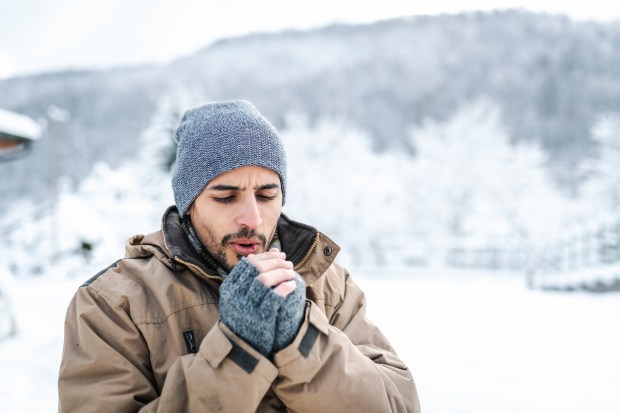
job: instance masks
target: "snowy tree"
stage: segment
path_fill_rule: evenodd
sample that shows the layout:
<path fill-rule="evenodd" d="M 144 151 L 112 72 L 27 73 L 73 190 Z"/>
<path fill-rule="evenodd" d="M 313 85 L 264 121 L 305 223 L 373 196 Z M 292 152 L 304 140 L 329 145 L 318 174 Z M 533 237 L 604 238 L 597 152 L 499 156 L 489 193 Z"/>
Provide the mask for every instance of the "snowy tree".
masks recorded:
<path fill-rule="evenodd" d="M 167 206 L 174 203 L 170 181 L 171 153 L 176 152 L 172 135 L 184 110 L 199 103 L 200 97 L 181 91 L 162 97 L 149 125 L 140 136 L 141 150 L 136 158 L 114 169 L 102 162 L 96 163 L 91 174 L 74 189 L 69 180 L 65 178 L 61 179 L 61 187 L 57 201 L 53 206 L 40 210 L 31 205 L 19 205 L 14 212 L 6 215 L 20 217 L 19 230 L 12 231 L 6 238 L 6 245 L 11 249 L 6 262 L 13 273 L 25 276 L 42 273 L 51 266 L 60 265 L 58 271 L 83 277 L 123 255 L 123 247 L 127 238 L 132 235 L 156 230 L 160 224 L 161 215 Z M 36 211 L 36 215 L 24 214 L 23 211 Z"/>
<path fill-rule="evenodd" d="M 183 114 L 186 110 L 197 106 L 206 102 L 205 98 L 202 94 L 180 87 L 160 98 L 157 109 L 151 118 L 149 125 L 146 130 L 142 133 L 141 140 L 141 144 L 142 148 L 139 154 L 141 161 L 144 165 L 166 171 L 170 171 L 175 161 L 176 153 L 176 145 L 174 141 L 174 133 L 180 121 Z"/>
<path fill-rule="evenodd" d="M 599 216 L 603 214 L 617 217 L 620 206 L 620 114 L 606 114 L 599 117 L 592 130 L 591 137 L 596 142 L 598 151 L 597 156 L 586 159 L 580 164 L 580 170 L 585 180 L 581 188 L 580 194 L 583 200 L 588 206 L 588 210 Z"/>
<path fill-rule="evenodd" d="M 352 128 L 343 121 L 323 119 L 311 129 L 303 116 L 289 116 L 286 130 L 281 131 L 288 158 L 288 185 L 284 212 L 290 214 L 291 218 L 306 222 L 319 228 L 343 247 L 342 257 L 344 261 L 354 265 L 371 265 L 384 263 L 385 253 L 383 245 L 386 239 L 394 237 L 406 230 L 406 214 L 402 187 L 401 160 L 394 155 L 373 153 L 369 136 L 358 130 Z"/>
<path fill-rule="evenodd" d="M 399 264 L 425 254 L 424 263 L 445 259 L 442 254 L 457 243 L 461 246 L 497 246 L 508 248 L 523 248 L 528 242 L 540 241 L 563 228 L 571 216 L 570 202 L 557 191 L 545 169 L 546 156 L 537 145 L 523 143 L 512 146 L 497 105 L 486 99 L 480 99 L 464 107 L 444 123 L 429 120 L 411 130 L 411 138 L 416 150 L 415 158 L 391 152 L 377 153 L 371 150 L 369 136 L 341 121 L 323 120 L 311 129 L 300 117 L 290 119 L 283 135 L 290 163 L 286 211 L 321 228 L 341 243 L 350 254 L 348 258 L 354 265 L 383 264 L 388 256 L 395 256 Z"/>
<path fill-rule="evenodd" d="M 428 120 L 418 127 L 411 128 L 411 139 L 416 151 L 416 158 L 409 170 L 408 192 L 412 195 L 409 201 L 409 208 L 417 222 L 416 226 L 420 232 L 428 234 L 440 243 L 455 239 L 474 239 L 481 243 L 488 243 L 498 239 L 518 244 L 530 238 L 544 235 L 560 225 L 564 200 L 554 187 L 547 175 L 544 167 L 546 159 L 541 149 L 534 145 L 526 144 L 511 145 L 509 136 L 503 124 L 500 111 L 494 103 L 487 99 L 482 98 L 464 107 L 445 123 Z"/>

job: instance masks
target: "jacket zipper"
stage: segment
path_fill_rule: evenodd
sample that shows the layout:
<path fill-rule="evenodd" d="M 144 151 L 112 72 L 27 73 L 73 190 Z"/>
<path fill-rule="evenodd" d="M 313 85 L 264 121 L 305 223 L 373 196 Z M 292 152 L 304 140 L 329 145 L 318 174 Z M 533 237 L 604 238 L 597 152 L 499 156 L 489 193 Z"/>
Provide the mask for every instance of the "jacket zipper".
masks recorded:
<path fill-rule="evenodd" d="M 180 262 L 180 263 L 197 271 L 205 278 L 215 280 L 223 281 L 223 277 L 221 276 L 211 275 L 202 270 L 199 266 L 196 265 L 183 260 L 175 256 L 173 260 Z"/>
<path fill-rule="evenodd" d="M 298 264 L 294 266 L 294 270 L 296 271 L 300 268 L 307 262 L 310 257 L 310 256 L 314 251 L 319 242 L 320 235 L 320 231 L 317 231 L 315 239 L 313 243 L 307 253 L 304 257 Z"/>

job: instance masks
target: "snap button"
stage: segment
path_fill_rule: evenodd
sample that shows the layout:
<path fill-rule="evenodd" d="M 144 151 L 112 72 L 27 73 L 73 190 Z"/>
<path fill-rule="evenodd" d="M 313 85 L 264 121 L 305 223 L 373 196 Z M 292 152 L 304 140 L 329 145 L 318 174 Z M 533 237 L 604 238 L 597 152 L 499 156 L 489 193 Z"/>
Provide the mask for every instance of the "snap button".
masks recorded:
<path fill-rule="evenodd" d="M 326 246 L 323 251 L 323 252 L 325 256 L 329 256 L 331 255 L 333 250 L 332 249 L 330 246 Z"/>

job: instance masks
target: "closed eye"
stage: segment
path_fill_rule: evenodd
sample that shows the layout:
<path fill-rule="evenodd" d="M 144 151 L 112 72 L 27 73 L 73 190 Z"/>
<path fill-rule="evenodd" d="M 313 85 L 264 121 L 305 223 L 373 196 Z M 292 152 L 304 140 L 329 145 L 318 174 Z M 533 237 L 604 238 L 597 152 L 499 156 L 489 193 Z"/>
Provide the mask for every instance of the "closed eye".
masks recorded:
<path fill-rule="evenodd" d="M 232 196 L 222 197 L 213 197 L 213 201 L 214 199 L 216 202 L 225 204 L 234 201 L 235 197 L 236 196 L 230 195 Z"/>
<path fill-rule="evenodd" d="M 263 202 L 265 202 L 273 200 L 276 198 L 277 194 L 275 195 L 257 195 L 257 199 Z"/>

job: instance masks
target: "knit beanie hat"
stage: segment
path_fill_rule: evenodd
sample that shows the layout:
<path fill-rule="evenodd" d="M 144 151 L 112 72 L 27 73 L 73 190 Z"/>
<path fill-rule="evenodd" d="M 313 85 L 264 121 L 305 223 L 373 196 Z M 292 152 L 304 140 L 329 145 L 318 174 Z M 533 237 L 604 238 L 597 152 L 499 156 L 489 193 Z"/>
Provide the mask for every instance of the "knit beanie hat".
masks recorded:
<path fill-rule="evenodd" d="M 284 205 L 286 182 L 286 157 L 281 141 L 275 128 L 251 103 L 243 100 L 233 100 L 206 104 L 189 110 L 185 112 L 175 133 L 175 140 L 178 145 L 176 162 L 172 178 L 172 188 L 179 213 L 182 218 L 192 203 L 212 179 L 224 173 L 243 166 L 261 166 L 272 170 L 279 175 Z"/>

